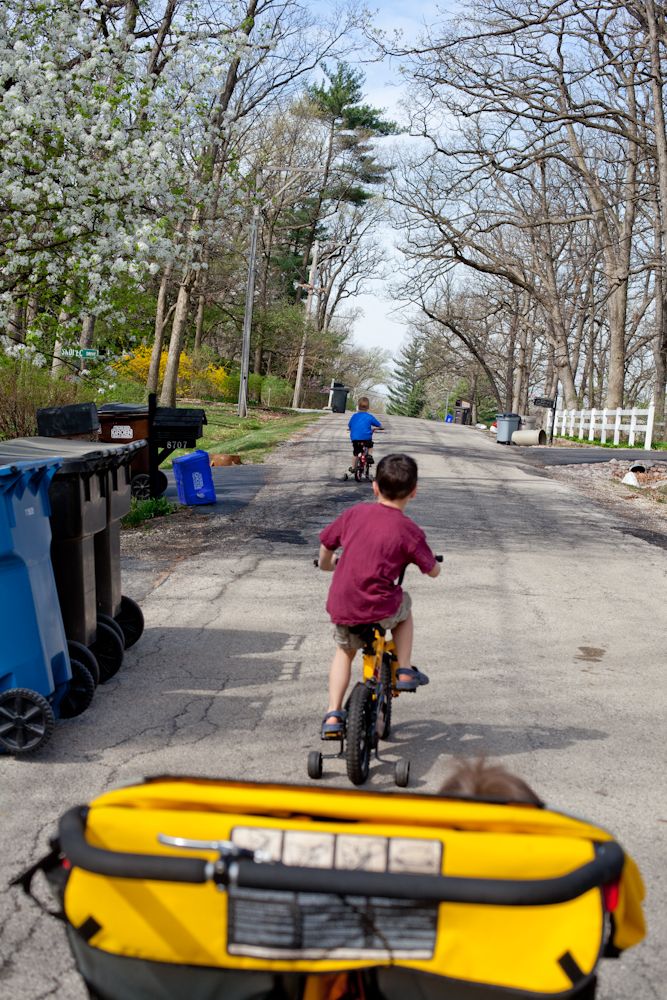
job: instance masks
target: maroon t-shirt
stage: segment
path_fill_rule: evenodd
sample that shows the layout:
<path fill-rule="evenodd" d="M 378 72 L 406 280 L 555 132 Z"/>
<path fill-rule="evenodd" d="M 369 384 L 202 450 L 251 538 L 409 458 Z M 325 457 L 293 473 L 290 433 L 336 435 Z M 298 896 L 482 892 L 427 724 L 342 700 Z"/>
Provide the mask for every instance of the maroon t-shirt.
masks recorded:
<path fill-rule="evenodd" d="M 338 561 L 330 588 L 326 607 L 334 623 L 346 625 L 368 623 L 393 616 L 399 609 L 402 599 L 402 591 L 395 581 L 405 566 L 414 562 L 423 573 L 431 572 L 437 560 L 428 545 L 423 530 L 399 509 L 377 502 L 360 504 L 348 509 L 322 531 L 319 537 L 322 544 L 332 552 L 342 546 L 343 552 Z"/>

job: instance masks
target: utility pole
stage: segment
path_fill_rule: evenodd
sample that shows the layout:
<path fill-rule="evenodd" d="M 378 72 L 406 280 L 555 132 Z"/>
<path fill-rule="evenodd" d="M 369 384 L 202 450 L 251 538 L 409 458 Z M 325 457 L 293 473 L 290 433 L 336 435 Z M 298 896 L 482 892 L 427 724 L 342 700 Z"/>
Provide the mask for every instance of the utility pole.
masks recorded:
<path fill-rule="evenodd" d="M 243 329 L 242 352 L 238 404 L 238 417 L 247 417 L 248 384 L 251 332 L 255 281 L 257 240 L 260 216 L 260 207 L 255 205 L 252 216 L 249 255 Z"/>
<path fill-rule="evenodd" d="M 317 269 L 319 249 L 319 242 L 314 241 L 312 251 L 312 258 L 308 282 L 308 291 L 304 321 L 304 330 L 300 349 L 292 404 L 292 408 L 298 408 L 301 395 L 308 334 L 310 325 L 312 305 L 317 275 Z"/>

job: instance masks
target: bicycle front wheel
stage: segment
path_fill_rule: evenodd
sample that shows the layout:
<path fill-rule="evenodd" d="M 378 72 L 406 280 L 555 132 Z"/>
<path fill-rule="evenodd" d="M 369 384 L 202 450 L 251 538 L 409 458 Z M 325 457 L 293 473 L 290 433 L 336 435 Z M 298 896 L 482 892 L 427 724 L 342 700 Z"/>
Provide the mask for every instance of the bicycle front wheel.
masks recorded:
<path fill-rule="evenodd" d="M 347 737 L 346 760 L 348 777 L 353 784 L 360 785 L 366 781 L 369 772 L 373 738 L 373 724 L 372 695 L 370 689 L 365 685 L 359 684 L 353 689 L 349 702 L 347 722 Z"/>
<path fill-rule="evenodd" d="M 391 726 L 392 702 L 392 681 L 391 654 L 385 652 L 380 670 L 380 680 L 378 692 L 378 699 L 375 731 L 378 739 L 387 740 L 390 734 Z"/>

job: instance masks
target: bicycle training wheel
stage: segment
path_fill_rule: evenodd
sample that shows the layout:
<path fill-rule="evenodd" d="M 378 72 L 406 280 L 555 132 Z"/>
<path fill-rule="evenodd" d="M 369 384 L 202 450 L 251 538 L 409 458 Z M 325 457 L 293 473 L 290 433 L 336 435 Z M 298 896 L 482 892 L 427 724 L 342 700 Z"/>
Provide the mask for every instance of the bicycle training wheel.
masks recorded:
<path fill-rule="evenodd" d="M 374 732 L 373 725 L 372 693 L 366 685 L 359 684 L 353 689 L 349 702 L 347 722 L 347 737 L 346 760 L 348 777 L 353 784 L 360 785 L 366 781 L 369 771 Z"/>

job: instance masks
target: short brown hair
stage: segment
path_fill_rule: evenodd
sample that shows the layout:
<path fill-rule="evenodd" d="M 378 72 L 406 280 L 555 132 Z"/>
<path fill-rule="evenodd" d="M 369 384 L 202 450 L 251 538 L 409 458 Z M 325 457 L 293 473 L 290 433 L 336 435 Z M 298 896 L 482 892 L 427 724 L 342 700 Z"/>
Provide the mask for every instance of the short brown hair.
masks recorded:
<path fill-rule="evenodd" d="M 358 410 L 369 410 L 370 402 L 367 396 L 363 396 L 358 398 L 357 406 Z"/>
<path fill-rule="evenodd" d="M 487 800 L 499 800 L 503 802 L 528 803 L 542 807 L 543 802 L 524 780 L 510 772 L 501 765 L 488 762 L 483 756 L 475 760 L 458 760 L 453 771 L 439 790 L 439 794 L 445 796 L 450 795 Z"/>
<path fill-rule="evenodd" d="M 393 500 L 406 498 L 415 489 L 418 479 L 418 467 L 414 459 L 405 454 L 398 453 L 388 455 L 381 459 L 377 466 L 376 479 L 379 491 L 383 497 Z"/>

